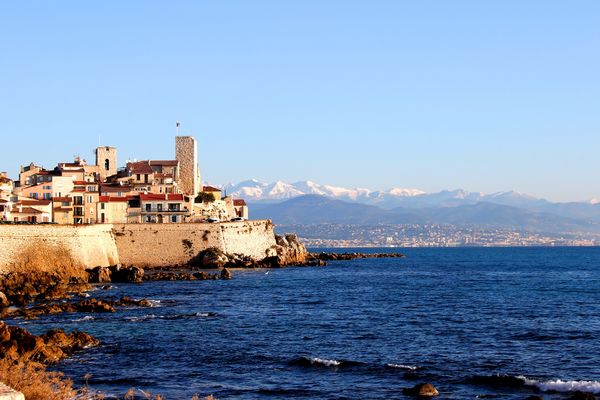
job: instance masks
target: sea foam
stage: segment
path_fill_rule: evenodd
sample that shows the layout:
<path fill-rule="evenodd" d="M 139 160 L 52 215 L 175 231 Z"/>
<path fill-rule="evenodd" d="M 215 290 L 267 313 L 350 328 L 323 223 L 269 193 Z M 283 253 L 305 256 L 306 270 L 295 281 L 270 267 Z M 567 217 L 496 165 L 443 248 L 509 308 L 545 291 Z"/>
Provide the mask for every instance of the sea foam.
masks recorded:
<path fill-rule="evenodd" d="M 559 379 L 546 381 L 539 381 L 527 378 L 523 376 L 519 376 L 519 378 L 524 379 L 525 385 L 538 387 L 541 391 L 571 392 L 578 391 L 589 392 L 597 394 L 600 393 L 600 381 L 574 381 L 576 380 L 564 381 Z"/>

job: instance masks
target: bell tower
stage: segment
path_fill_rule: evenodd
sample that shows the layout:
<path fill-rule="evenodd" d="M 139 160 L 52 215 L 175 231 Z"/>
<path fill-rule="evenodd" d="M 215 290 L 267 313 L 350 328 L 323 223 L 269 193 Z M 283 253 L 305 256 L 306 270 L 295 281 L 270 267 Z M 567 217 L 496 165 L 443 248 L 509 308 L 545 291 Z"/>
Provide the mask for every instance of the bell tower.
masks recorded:
<path fill-rule="evenodd" d="M 104 146 L 96 148 L 96 164 L 98 167 L 99 174 L 99 178 L 101 182 L 105 181 L 108 176 L 115 175 L 117 172 L 117 150 L 115 147 Z"/>

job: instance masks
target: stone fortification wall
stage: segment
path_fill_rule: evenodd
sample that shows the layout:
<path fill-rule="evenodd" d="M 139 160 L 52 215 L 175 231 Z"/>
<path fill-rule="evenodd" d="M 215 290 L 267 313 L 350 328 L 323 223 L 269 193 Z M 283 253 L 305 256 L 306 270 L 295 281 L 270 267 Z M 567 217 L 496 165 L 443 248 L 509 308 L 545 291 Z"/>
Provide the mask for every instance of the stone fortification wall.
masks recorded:
<path fill-rule="evenodd" d="M 114 234 L 120 258 L 121 263 L 125 265 L 134 265 L 142 267 L 155 267 L 184 264 L 194 257 L 201 251 L 211 247 L 216 247 L 227 253 L 240 253 L 259 260 L 276 254 L 273 226 L 270 221 L 245 221 L 215 224 L 203 223 L 169 224 L 160 225 L 152 224 L 114 224 Z"/>
<path fill-rule="evenodd" d="M 0 272 L 5 272 L 12 268 L 28 265 L 33 263 L 46 264 L 50 269 L 55 264 L 61 266 L 90 267 L 114 265 L 118 263 L 143 267 L 155 267 L 185 264 L 201 251 L 211 247 L 216 247 L 227 253 L 238 253 L 260 260 L 268 256 L 276 255 L 274 230 L 271 221 L 244 221 L 215 224 L 203 223 L 169 224 L 111 224 L 80 226 L 66 225 L 0 225 Z"/>
<path fill-rule="evenodd" d="M 52 268 L 56 263 L 67 264 L 62 266 L 87 267 L 113 265 L 119 262 L 119 257 L 112 232 L 112 225 L 94 225 L 84 226 L 62 225 L 0 225 L 0 272 L 26 265 L 37 264 L 36 267 L 43 267 Z"/>

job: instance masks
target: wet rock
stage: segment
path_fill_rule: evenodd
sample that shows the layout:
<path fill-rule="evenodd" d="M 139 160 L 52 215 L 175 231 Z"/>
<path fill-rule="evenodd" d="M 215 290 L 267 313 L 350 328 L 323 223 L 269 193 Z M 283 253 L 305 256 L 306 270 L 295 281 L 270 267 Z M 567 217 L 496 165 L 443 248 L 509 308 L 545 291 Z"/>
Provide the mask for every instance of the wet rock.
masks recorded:
<path fill-rule="evenodd" d="M 67 334 L 63 331 L 58 329 L 50 331 L 43 335 L 39 336 L 34 335 L 21 328 L 7 325 L 3 322 L 0 322 L 0 352 L 5 358 L 15 361 L 28 361 L 28 360 L 52 363 L 58 361 L 75 352 L 86 348 L 98 345 L 99 341 L 90 335 L 80 332 L 74 332 Z"/>
<path fill-rule="evenodd" d="M 6 295 L 2 292 L 0 292 L 0 308 L 4 308 L 10 306 L 10 303 Z"/>
<path fill-rule="evenodd" d="M 225 264 L 229 262 L 229 257 L 220 249 L 216 247 L 212 247 L 198 253 L 188 264 L 193 267 L 208 268 L 221 268 L 225 266 Z"/>
<path fill-rule="evenodd" d="M 429 383 L 423 383 L 415 385 L 413 388 L 408 388 L 403 390 L 403 394 L 412 396 L 421 397 L 434 397 L 439 395 L 439 393 L 433 385 Z"/>
<path fill-rule="evenodd" d="M 87 271 L 88 277 L 90 283 L 111 283 L 111 270 L 106 267 L 101 267 L 99 266 Z"/>
<path fill-rule="evenodd" d="M 220 275 L 220 279 L 228 280 L 232 278 L 232 274 L 231 273 L 227 268 L 223 268 Z"/>
<path fill-rule="evenodd" d="M 119 306 L 130 306 L 147 307 L 151 307 L 152 305 L 149 300 L 145 299 L 135 300 L 128 297 L 122 297 L 119 301 L 114 303 L 114 305 Z"/>
<path fill-rule="evenodd" d="M 110 271 L 111 281 L 114 282 L 119 282 L 128 283 L 130 282 L 135 283 L 139 283 L 143 281 L 144 274 L 144 270 L 142 268 L 134 266 L 123 267 L 117 266 L 109 267 Z"/>
<path fill-rule="evenodd" d="M 84 300 L 74 305 L 76 311 L 81 312 L 95 312 L 100 313 L 111 312 L 115 312 L 115 308 L 110 304 L 101 300 L 93 299 Z"/>
<path fill-rule="evenodd" d="M 593 393 L 587 392 L 577 391 L 573 393 L 571 397 L 569 397 L 569 400 L 596 400 L 596 398 Z"/>

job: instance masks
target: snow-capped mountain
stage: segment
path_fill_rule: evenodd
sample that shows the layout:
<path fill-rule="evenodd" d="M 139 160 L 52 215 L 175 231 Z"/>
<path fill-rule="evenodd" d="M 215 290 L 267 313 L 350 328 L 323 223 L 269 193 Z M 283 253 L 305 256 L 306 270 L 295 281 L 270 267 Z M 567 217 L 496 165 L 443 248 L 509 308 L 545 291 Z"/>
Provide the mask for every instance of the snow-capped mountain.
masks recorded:
<path fill-rule="evenodd" d="M 382 203 L 390 197 L 395 198 L 416 196 L 426 194 L 422 191 L 417 189 L 393 188 L 386 191 L 375 191 L 364 188 L 357 188 L 351 189 L 329 185 L 321 185 L 311 181 L 300 181 L 291 184 L 279 181 L 268 184 L 253 179 L 234 184 L 228 184 L 223 187 L 227 194 L 242 198 L 252 202 L 278 201 L 311 194 L 325 196 L 336 199 L 365 203 Z"/>
<path fill-rule="evenodd" d="M 388 210 L 397 209 L 409 209 L 418 210 L 446 208 L 475 205 L 483 203 L 490 203 L 503 206 L 513 207 L 538 213 L 550 213 L 564 217 L 579 219 L 583 218 L 600 222 L 600 201 L 596 199 L 586 202 L 554 203 L 515 191 L 498 192 L 489 194 L 478 192 L 472 192 L 461 189 L 453 190 L 445 190 L 434 193 L 427 193 L 419 189 L 392 188 L 388 190 L 373 190 L 362 188 L 351 189 L 329 185 L 323 185 L 310 181 L 303 181 L 292 183 L 286 183 L 281 181 L 266 183 L 253 179 L 234 184 L 229 184 L 222 187 L 228 195 L 238 198 L 242 198 L 251 203 L 277 203 L 307 195 L 323 196 L 330 199 L 375 206 Z"/>

